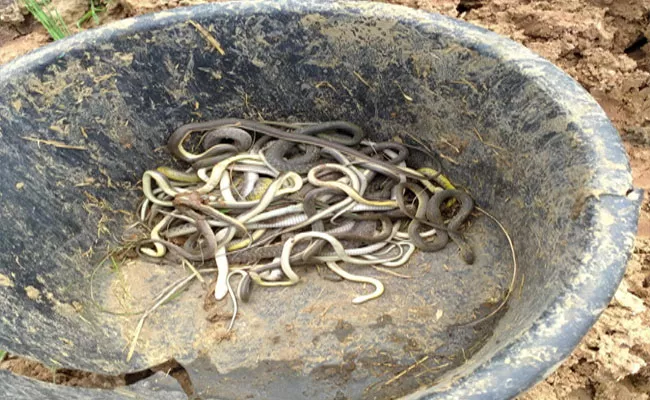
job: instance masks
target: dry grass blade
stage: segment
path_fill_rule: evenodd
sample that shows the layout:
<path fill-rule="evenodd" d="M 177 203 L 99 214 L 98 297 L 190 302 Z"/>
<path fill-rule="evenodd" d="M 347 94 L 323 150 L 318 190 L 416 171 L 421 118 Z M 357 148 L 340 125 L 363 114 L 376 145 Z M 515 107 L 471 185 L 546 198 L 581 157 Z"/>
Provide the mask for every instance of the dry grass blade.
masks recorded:
<path fill-rule="evenodd" d="M 317 88 L 327 87 L 329 88 L 335 92 L 337 92 L 336 88 L 330 83 L 327 81 L 322 81 L 315 84 L 316 89 Z"/>
<path fill-rule="evenodd" d="M 218 51 L 220 55 L 224 56 L 225 52 L 220 43 L 212 36 L 210 32 L 201 25 L 193 20 L 189 20 L 188 22 L 195 27 L 198 32 Z"/>
<path fill-rule="evenodd" d="M 99 311 L 108 314 L 118 316 L 126 316 L 137 315 L 146 311 L 142 310 L 131 312 L 115 312 L 105 308 L 96 300 L 94 290 L 94 283 L 96 274 L 106 261 L 111 260 L 114 266 L 116 262 L 114 257 L 119 257 L 118 255 L 130 250 L 133 248 L 134 244 L 127 244 L 111 251 L 98 262 L 93 269 L 89 279 L 89 286 L 91 302 L 97 307 Z"/>
<path fill-rule="evenodd" d="M 138 339 L 147 317 L 152 314 L 155 310 L 164 304 L 169 301 L 197 276 L 200 276 L 197 269 L 196 272 L 186 277 L 179 279 L 166 288 L 154 299 L 155 304 L 145 311 L 138 322 L 127 356 L 126 361 L 129 362 L 134 354 Z M 217 271 L 216 269 L 204 269 L 200 271 L 208 273 Z"/>
<path fill-rule="evenodd" d="M 397 380 L 424 362 L 430 357 L 427 355 L 410 366 L 383 384 L 385 386 L 389 385 Z"/>
<path fill-rule="evenodd" d="M 359 73 L 357 71 L 353 71 L 353 74 L 366 86 L 370 89 L 373 90 L 373 88 L 371 84 Z"/>
<path fill-rule="evenodd" d="M 166 301 L 180 290 L 193 279 L 198 275 L 193 274 L 184 278 L 170 289 L 168 292 L 159 297 L 158 301 L 142 315 L 135 330 L 134 337 L 131 343 L 127 356 L 126 360 L 128 363 L 131 359 L 135 350 L 139 336 L 145 321 L 148 316 L 152 313 Z"/>
<path fill-rule="evenodd" d="M 40 145 L 41 144 L 49 145 L 57 148 L 61 148 L 75 150 L 87 150 L 87 147 L 82 146 L 69 145 L 63 142 L 55 140 L 40 139 L 38 138 L 27 136 L 22 137 L 22 139 L 30 141 L 35 142 Z"/>
<path fill-rule="evenodd" d="M 496 217 L 493 216 L 485 210 L 477 206 L 476 209 L 494 221 L 500 228 L 506 237 L 510 247 L 513 266 L 513 271 L 511 281 L 506 294 L 498 307 L 488 314 L 480 319 L 463 324 L 459 324 L 458 326 L 472 326 L 485 321 L 492 317 L 496 314 L 504 307 L 513 291 L 516 280 L 518 267 L 514 245 L 509 234 L 505 228 Z"/>

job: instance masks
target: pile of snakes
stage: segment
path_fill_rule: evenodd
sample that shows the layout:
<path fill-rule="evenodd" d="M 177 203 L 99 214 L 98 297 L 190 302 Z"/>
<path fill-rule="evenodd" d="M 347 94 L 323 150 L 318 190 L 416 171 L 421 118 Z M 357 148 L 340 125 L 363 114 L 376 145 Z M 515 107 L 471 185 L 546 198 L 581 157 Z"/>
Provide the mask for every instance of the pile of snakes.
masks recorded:
<path fill-rule="evenodd" d="M 374 286 L 374 292 L 356 297 L 351 302 L 358 304 L 381 296 L 385 287 L 378 279 L 349 272 L 358 264 L 392 268 L 404 265 L 415 251 L 434 252 L 443 249 L 451 239 L 459 248 L 461 258 L 468 263 L 473 263 L 474 254 L 459 230 L 474 208 L 472 198 L 452 185 L 440 172 L 431 168 L 412 169 L 406 166 L 409 148 L 398 142 L 371 142 L 358 126 L 342 121 L 298 124 L 226 119 L 183 125 L 170 136 L 167 147 L 175 158 L 188 165 L 186 170 L 162 167 L 144 172 L 142 182 L 145 198 L 139 209 L 139 217 L 150 229 L 150 238 L 141 243 L 138 250 L 141 256 L 148 259 L 170 258 L 217 269 L 214 297 L 219 301 L 229 294 L 235 300 L 248 301 L 253 286 L 291 286 L 301 281 L 294 267 L 323 265 L 344 280 L 367 283 Z M 237 274 L 240 281 L 234 291 L 230 281 Z"/>

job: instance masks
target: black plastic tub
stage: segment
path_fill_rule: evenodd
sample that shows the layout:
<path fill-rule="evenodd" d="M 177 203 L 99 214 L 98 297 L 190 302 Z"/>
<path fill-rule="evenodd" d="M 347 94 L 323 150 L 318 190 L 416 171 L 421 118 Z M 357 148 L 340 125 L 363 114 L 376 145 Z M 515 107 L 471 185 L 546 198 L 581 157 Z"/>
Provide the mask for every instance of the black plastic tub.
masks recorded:
<path fill-rule="evenodd" d="M 356 2 L 263 1 L 204 5 L 129 19 L 56 42 L 0 68 L 0 166 L 2 170 L 0 228 L 0 348 L 50 365 L 108 374 L 133 373 L 174 357 L 186 368 L 201 399 L 357 399 L 408 398 L 501 399 L 513 397 L 545 377 L 567 357 L 610 300 L 622 278 L 633 243 L 641 194 L 632 187 L 628 162 L 618 134 L 595 101 L 570 77 L 518 44 L 480 28 L 448 18 L 384 4 Z M 479 256 L 472 266 L 460 261 L 453 246 L 440 253 L 420 254 L 402 271 L 415 279 L 383 276 L 388 290 L 379 300 L 359 306 L 350 304 L 351 286 L 321 280 L 314 271 L 292 290 L 258 290 L 243 308 L 232 338 L 223 338 L 224 325 L 205 322 L 199 284 L 150 318 L 132 361 L 126 363 L 126 349 L 136 324 L 134 318 L 105 313 L 118 280 L 132 289 L 180 273 L 169 269 L 127 270 L 93 269 L 108 245 L 116 245 L 140 197 L 137 184 L 144 170 L 169 162 L 170 157 L 162 147 L 173 130 L 186 122 L 227 117 L 304 121 L 347 120 L 361 125 L 373 139 L 399 138 L 414 145 L 413 136 L 436 151 L 449 178 L 471 193 L 479 205 L 499 219 L 512 237 L 519 264 L 513 293 L 503 310 L 483 324 L 466 325 L 495 309 L 513 278 L 509 243 L 490 219 L 477 216 L 466 236 Z M 67 399 L 186 398 L 179 386 L 160 379 L 113 390 L 63 388 L 0 372 L 0 390 L 10 399 Z M 190 20 L 203 27 L 220 44 L 221 51 Z M 414 153 L 413 164 L 426 165 L 431 161 Z"/>

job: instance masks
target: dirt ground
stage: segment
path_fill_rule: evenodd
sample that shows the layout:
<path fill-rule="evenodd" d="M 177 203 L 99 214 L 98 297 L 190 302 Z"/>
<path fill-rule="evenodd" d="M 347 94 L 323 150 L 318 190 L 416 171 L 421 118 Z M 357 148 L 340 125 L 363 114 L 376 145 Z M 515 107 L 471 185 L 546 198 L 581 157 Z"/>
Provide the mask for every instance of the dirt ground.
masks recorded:
<path fill-rule="evenodd" d="M 636 186 L 650 191 L 650 43 L 650 0 L 386 0 L 393 3 L 444 14 L 480 25 L 516 40 L 558 65 L 582 84 L 599 102 L 622 134 L 630 159 Z M 567 399 L 578 400 L 601 399 L 650 400 L 650 220 L 650 202 L 646 193 L 642 211 L 635 251 L 629 264 L 626 276 L 613 301 L 597 323 L 570 357 L 558 370 L 519 399 L 524 400 L 546 400 Z M 49 42 L 48 34 L 12 0 L 0 0 L 0 65 Z M 204 2 L 200 0 L 111 0 L 100 15 L 100 24 L 140 14 Z M 51 0 L 73 31 L 78 30 L 74 23 L 89 9 L 89 0 Z M 117 382 L 95 381 L 98 377 L 80 376 L 68 372 L 60 374 L 58 380 L 70 385 L 96 387 L 119 385 L 123 378 L 114 378 Z M 0 367 L 18 372 L 33 369 L 27 361 L 8 358 Z M 52 380 L 51 370 L 37 371 L 41 380 Z M 94 22 L 88 21 L 82 28 L 91 28 Z"/>

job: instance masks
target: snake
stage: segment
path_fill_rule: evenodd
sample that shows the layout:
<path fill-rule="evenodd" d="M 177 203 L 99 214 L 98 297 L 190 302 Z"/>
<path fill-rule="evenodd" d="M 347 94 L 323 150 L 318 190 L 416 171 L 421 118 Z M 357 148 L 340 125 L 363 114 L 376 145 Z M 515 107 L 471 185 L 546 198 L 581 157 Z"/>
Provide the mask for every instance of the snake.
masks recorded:
<path fill-rule="evenodd" d="M 449 237 L 456 243 L 460 250 L 461 258 L 468 264 L 473 264 L 475 257 L 474 252 L 458 231 L 461 225 L 470 215 L 474 207 L 474 203 L 471 197 L 467 193 L 457 190 L 444 190 L 434 194 L 426 206 L 426 213 L 428 220 L 434 221 L 442 221 L 441 206 L 443 201 L 453 198 L 460 202 L 460 209 L 451 219 L 448 224 L 449 229 L 448 233 Z"/>
<path fill-rule="evenodd" d="M 233 316 L 227 329 L 232 329 L 238 310 L 238 301 L 248 301 L 254 286 L 294 286 L 302 280 L 293 267 L 321 265 L 344 280 L 370 284 L 375 288 L 371 293 L 353 297 L 352 304 L 361 304 L 381 297 L 385 286 L 379 279 L 351 272 L 354 265 L 371 265 L 395 268 L 405 265 L 416 250 L 431 252 L 440 251 L 451 240 L 458 246 L 461 259 L 471 265 L 476 256 L 460 230 L 474 208 L 471 196 L 455 187 L 441 172 L 440 164 L 412 169 L 408 163 L 410 145 L 390 141 L 376 142 L 367 139 L 360 126 L 344 121 L 308 123 L 258 122 L 234 117 L 187 124 L 176 129 L 167 140 L 168 153 L 188 167 L 163 166 L 143 172 L 142 189 L 145 197 L 139 206 L 139 220 L 151 228 L 148 240 L 140 241 L 135 250 L 146 259 L 191 262 L 215 268 L 217 275 L 214 297 L 219 301 L 229 295 L 233 302 Z M 235 274 L 241 278 L 235 290 L 230 283 Z"/>
<path fill-rule="evenodd" d="M 185 150 L 182 146 L 183 141 L 193 132 L 210 130 L 225 126 L 232 126 L 292 142 L 315 145 L 321 147 L 330 147 L 349 155 L 363 160 L 372 162 L 373 168 L 377 168 L 381 172 L 397 176 L 405 175 L 413 179 L 427 179 L 425 175 L 413 170 L 397 167 L 390 163 L 375 159 L 365 154 L 351 148 L 342 142 L 330 141 L 318 137 L 310 136 L 316 133 L 337 130 L 352 132 L 351 144 L 363 135 L 361 129 L 355 125 L 342 121 L 336 121 L 323 124 L 314 125 L 299 129 L 294 132 L 287 132 L 258 122 L 234 118 L 216 120 L 187 124 L 173 132 L 168 141 L 168 150 L 177 158 L 187 161 L 191 161 L 216 152 L 222 153 L 220 146 L 227 146 L 222 144 L 217 145 L 198 155 L 193 155 Z"/>

